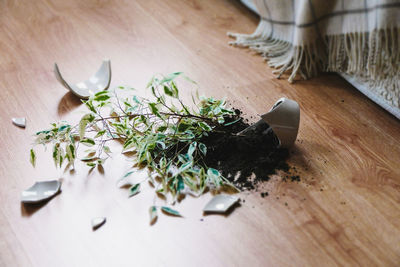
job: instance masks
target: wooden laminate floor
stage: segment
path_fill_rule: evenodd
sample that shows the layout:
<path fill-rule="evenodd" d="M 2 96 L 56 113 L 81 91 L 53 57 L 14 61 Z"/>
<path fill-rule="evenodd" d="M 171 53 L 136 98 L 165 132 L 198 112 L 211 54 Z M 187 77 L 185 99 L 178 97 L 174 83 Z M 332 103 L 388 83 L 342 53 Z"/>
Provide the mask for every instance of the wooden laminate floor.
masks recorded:
<path fill-rule="evenodd" d="M 0 1 L 0 266 L 358 266 L 399 266 L 400 260 L 400 122 L 364 96 L 336 75 L 323 75 L 314 79 L 290 84 L 285 80 L 276 80 L 261 58 L 248 50 L 229 47 L 226 31 L 251 33 L 259 20 L 236 0 L 166 1 L 147 0 L 139 1 L 66 1 L 17 1 Z M 28 155 L 33 133 L 58 120 L 78 120 L 83 109 L 79 101 L 56 81 L 52 71 L 53 63 L 57 62 L 68 80 L 79 81 L 92 74 L 103 58 L 111 58 L 113 71 L 112 87 L 127 84 L 142 89 L 153 74 L 183 71 L 199 84 L 199 93 L 221 97 L 226 96 L 234 105 L 243 109 L 248 117 L 265 112 L 282 95 L 299 101 L 302 112 L 300 133 L 289 160 L 301 177 L 301 182 L 285 182 L 276 175 L 264 187 L 270 196 L 262 198 L 259 192 L 240 194 L 245 202 L 228 216 L 203 216 L 201 209 L 210 198 L 209 194 L 199 198 L 188 197 L 177 206 L 185 218 L 173 218 L 161 215 L 154 226 L 149 226 L 148 208 L 152 201 L 152 189 L 144 187 L 141 194 L 128 200 L 126 190 L 115 187 L 115 181 L 127 171 L 127 162 L 117 155 L 106 164 L 104 173 L 96 171 L 89 173 L 83 166 L 71 173 L 55 169 L 49 154 L 40 151 L 36 169 L 30 166 Z M 20 193 L 36 180 L 63 178 L 62 193 L 43 206 L 27 207 L 20 204 Z M 96 232 L 91 232 L 90 219 L 97 216 L 107 216 L 107 223 Z M 20 129 L 11 124 L 11 117 L 27 116 L 27 129 Z M 191 94 L 188 88 L 183 94 L 187 97 Z"/>

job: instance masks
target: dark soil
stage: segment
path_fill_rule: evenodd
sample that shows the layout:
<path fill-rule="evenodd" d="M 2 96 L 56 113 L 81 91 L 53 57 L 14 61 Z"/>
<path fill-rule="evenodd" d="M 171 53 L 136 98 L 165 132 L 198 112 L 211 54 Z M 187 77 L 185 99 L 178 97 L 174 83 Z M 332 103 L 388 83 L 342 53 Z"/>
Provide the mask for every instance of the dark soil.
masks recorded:
<path fill-rule="evenodd" d="M 226 123 L 240 118 L 240 121 L 228 126 L 223 126 L 216 128 L 201 140 L 199 140 L 207 146 L 207 154 L 205 158 L 205 162 L 208 167 L 212 167 L 218 170 L 230 181 L 238 188 L 244 190 L 250 190 L 255 189 L 260 182 L 269 181 L 269 175 L 276 173 L 276 170 L 281 170 L 288 171 L 289 168 L 285 161 L 288 155 L 288 151 L 284 149 L 277 149 L 277 138 L 266 123 L 259 124 L 258 126 L 242 135 L 236 135 L 241 131 L 250 126 L 241 116 L 241 112 L 236 109 L 236 116 L 226 118 Z"/>

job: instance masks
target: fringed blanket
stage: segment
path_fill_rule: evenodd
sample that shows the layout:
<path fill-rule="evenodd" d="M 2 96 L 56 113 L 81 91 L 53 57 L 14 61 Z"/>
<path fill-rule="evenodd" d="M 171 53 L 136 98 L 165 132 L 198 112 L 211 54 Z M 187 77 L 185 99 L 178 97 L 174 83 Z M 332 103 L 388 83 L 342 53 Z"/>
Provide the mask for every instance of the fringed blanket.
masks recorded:
<path fill-rule="evenodd" d="M 346 78 L 363 85 L 365 94 L 400 119 L 400 0 L 252 0 L 261 19 L 257 28 L 253 34 L 228 34 L 237 39 L 231 44 L 248 47 L 258 52 L 268 60 L 268 64 L 276 69 L 278 77 L 285 73 L 289 73 L 289 82 L 293 82 L 298 75 L 306 79 L 314 76 L 321 72 L 336 72 L 343 73 Z"/>

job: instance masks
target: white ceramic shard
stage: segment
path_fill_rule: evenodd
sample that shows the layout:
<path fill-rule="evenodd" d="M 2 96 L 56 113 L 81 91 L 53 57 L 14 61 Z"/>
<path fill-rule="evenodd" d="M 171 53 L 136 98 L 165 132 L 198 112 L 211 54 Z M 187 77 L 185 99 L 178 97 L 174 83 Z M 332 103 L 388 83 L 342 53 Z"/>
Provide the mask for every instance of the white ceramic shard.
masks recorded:
<path fill-rule="evenodd" d="M 72 92 L 80 98 L 84 99 L 88 99 L 92 95 L 100 91 L 106 90 L 109 86 L 111 81 L 111 64 L 110 60 L 104 60 L 101 66 L 97 72 L 91 77 L 88 80 L 74 84 L 70 84 L 65 81 L 62 76 L 56 63 L 55 62 L 54 68 L 54 72 L 57 79 L 61 84 Z"/>
<path fill-rule="evenodd" d="M 22 117 L 20 118 L 12 118 L 12 123 L 17 126 L 23 128 L 27 127 L 26 126 L 26 118 Z"/>
<path fill-rule="evenodd" d="M 34 185 L 22 192 L 21 201 L 21 202 L 26 203 L 35 203 L 43 201 L 49 199 L 59 192 L 61 186 L 61 182 L 57 180 L 53 180 L 49 181 L 37 182 Z"/>
<path fill-rule="evenodd" d="M 203 209 L 204 213 L 205 212 L 224 213 L 228 211 L 231 206 L 238 202 L 239 198 L 235 196 L 221 194 L 213 197 L 206 205 Z"/>
<path fill-rule="evenodd" d="M 264 120 L 272 129 L 275 134 L 278 138 L 281 147 L 287 148 L 293 145 L 297 137 L 299 127 L 300 117 L 300 109 L 298 104 L 296 101 L 289 99 L 283 97 L 278 100 L 271 109 L 268 113 L 261 115 L 262 120 Z"/>
<path fill-rule="evenodd" d="M 101 227 L 101 226 L 105 224 L 106 220 L 106 218 L 104 217 L 96 217 L 91 220 L 92 229 L 95 230 L 96 230 Z"/>

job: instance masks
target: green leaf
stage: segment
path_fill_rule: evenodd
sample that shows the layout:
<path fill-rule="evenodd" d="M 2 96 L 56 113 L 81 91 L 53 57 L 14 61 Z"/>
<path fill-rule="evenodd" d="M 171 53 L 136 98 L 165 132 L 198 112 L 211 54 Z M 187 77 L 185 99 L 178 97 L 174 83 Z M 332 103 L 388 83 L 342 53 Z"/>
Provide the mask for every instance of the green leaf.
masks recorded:
<path fill-rule="evenodd" d="M 163 84 L 164 83 L 173 81 L 175 78 L 182 74 L 182 72 L 175 72 L 173 73 L 172 73 L 168 75 L 160 81 L 160 84 Z"/>
<path fill-rule="evenodd" d="M 165 168 L 166 167 L 167 161 L 165 157 L 162 157 L 159 161 L 159 167 L 161 170 Z"/>
<path fill-rule="evenodd" d="M 145 156 L 147 163 L 151 163 L 152 161 L 152 156 L 150 152 L 151 151 L 146 151 Z"/>
<path fill-rule="evenodd" d="M 183 190 L 185 186 L 184 187 L 184 182 L 182 176 L 180 175 L 178 175 L 177 179 L 178 177 L 177 188 L 177 192 L 179 192 Z"/>
<path fill-rule="evenodd" d="M 110 148 L 107 146 L 103 146 L 103 151 L 108 154 L 112 153 L 111 152 Z"/>
<path fill-rule="evenodd" d="M 33 147 L 30 151 L 30 163 L 31 163 L 33 167 L 35 167 L 36 161 L 36 155 L 34 149 L 33 151 Z"/>
<path fill-rule="evenodd" d="M 163 125 L 157 128 L 157 132 L 164 132 L 167 128 L 167 126 Z"/>
<path fill-rule="evenodd" d="M 133 147 L 135 144 L 135 140 L 136 142 L 135 136 L 131 136 L 130 138 L 126 139 L 126 140 L 123 146 L 123 150 L 126 150 Z"/>
<path fill-rule="evenodd" d="M 96 166 L 96 163 L 92 162 L 90 162 L 86 163 L 87 166 L 92 167 L 92 168 Z"/>
<path fill-rule="evenodd" d="M 45 134 L 47 134 L 51 132 L 48 130 L 44 130 L 42 131 L 36 132 L 36 135 Z"/>
<path fill-rule="evenodd" d="M 75 138 L 79 137 L 78 136 L 73 134 L 70 134 L 68 137 L 70 142 L 72 143 L 70 144 L 75 144 Z"/>
<path fill-rule="evenodd" d="M 132 107 L 132 105 L 127 101 L 122 102 L 128 107 Z"/>
<path fill-rule="evenodd" d="M 183 172 L 191 167 L 193 163 L 194 162 L 190 161 L 188 162 L 187 162 L 181 165 L 179 169 L 179 172 Z"/>
<path fill-rule="evenodd" d="M 131 197 L 139 193 L 140 193 L 140 183 L 133 185 L 129 188 L 129 196 L 127 197 Z"/>
<path fill-rule="evenodd" d="M 171 82 L 171 86 L 173 90 L 173 96 L 176 98 L 180 97 L 179 96 L 179 91 L 175 83 L 173 82 Z"/>
<path fill-rule="evenodd" d="M 157 217 L 157 208 L 156 206 L 152 206 L 149 208 L 150 222 L 151 224 L 154 223 Z"/>
<path fill-rule="evenodd" d="M 61 132 L 70 128 L 72 126 L 68 125 L 63 125 L 58 128 L 58 132 Z"/>
<path fill-rule="evenodd" d="M 155 77 L 153 76 L 148 83 L 147 82 L 146 88 L 148 88 L 154 83 Z"/>
<path fill-rule="evenodd" d="M 136 104 L 141 104 L 141 103 L 137 96 L 135 94 L 132 98 L 134 102 L 138 103 Z"/>
<path fill-rule="evenodd" d="M 83 139 L 85 135 L 85 133 L 86 127 L 88 123 L 93 121 L 94 120 L 94 116 L 91 114 L 85 114 L 81 119 L 79 123 L 79 133 L 80 139 Z"/>
<path fill-rule="evenodd" d="M 165 150 L 166 146 L 164 142 L 160 141 L 157 141 L 156 144 L 159 149 L 164 150 Z"/>
<path fill-rule="evenodd" d="M 224 124 L 224 126 L 228 126 L 233 124 L 241 120 L 241 118 L 238 119 L 228 123 Z"/>
<path fill-rule="evenodd" d="M 59 148 L 59 167 L 61 168 L 64 158 L 65 154 L 63 149 L 60 145 Z"/>
<path fill-rule="evenodd" d="M 100 131 L 96 134 L 94 138 L 96 138 L 100 137 L 106 133 L 106 130 L 102 130 Z"/>
<path fill-rule="evenodd" d="M 157 94 L 156 94 L 154 86 L 152 86 L 151 89 L 153 96 L 157 97 Z"/>
<path fill-rule="evenodd" d="M 194 84 L 198 84 L 197 83 L 188 77 L 184 75 L 183 78 L 190 82 Z"/>
<path fill-rule="evenodd" d="M 208 176 L 209 175 L 212 175 L 217 177 L 221 176 L 220 175 L 219 171 L 213 168 L 209 168 L 207 171 Z"/>
<path fill-rule="evenodd" d="M 70 144 L 66 146 L 66 151 L 67 157 L 70 162 L 74 160 L 75 158 L 75 149 L 74 145 Z"/>
<path fill-rule="evenodd" d="M 177 211 L 171 208 L 164 206 L 163 207 L 162 205 L 161 210 L 164 212 L 170 215 L 182 217 L 182 215 Z"/>
<path fill-rule="evenodd" d="M 95 113 L 97 112 L 93 105 L 92 100 L 87 100 L 89 101 L 85 101 L 84 103 L 88 109 L 94 113 Z"/>
<path fill-rule="evenodd" d="M 92 139 L 90 138 L 86 138 L 84 139 L 79 142 L 87 146 L 91 146 L 95 145 L 95 141 Z"/>
<path fill-rule="evenodd" d="M 53 147 L 53 154 L 52 152 L 53 160 L 54 162 L 56 167 L 61 167 L 61 166 L 63 162 L 64 152 L 60 145 L 60 143 L 56 143 Z"/>
<path fill-rule="evenodd" d="M 53 150 L 52 157 L 53 155 L 53 160 L 56 166 L 58 166 L 59 160 L 59 152 L 58 148 L 59 144 L 58 143 L 53 146 Z"/>
<path fill-rule="evenodd" d="M 189 140 L 194 139 L 196 136 L 190 131 L 186 131 L 184 136 L 182 136 L 182 140 L 184 139 Z"/>
<path fill-rule="evenodd" d="M 214 185 L 218 187 L 222 183 L 221 178 L 220 180 L 221 175 L 219 171 L 213 168 L 209 168 L 207 171 L 207 174 L 208 176 L 214 184 Z"/>
<path fill-rule="evenodd" d="M 185 184 L 187 184 L 192 191 L 197 192 L 198 190 L 197 186 L 190 178 L 185 176 L 184 178 Z"/>
<path fill-rule="evenodd" d="M 205 156 L 207 152 L 207 146 L 205 144 L 201 143 L 199 143 L 199 146 L 198 146 L 201 153 Z"/>
<path fill-rule="evenodd" d="M 104 91 L 100 91 L 98 92 L 94 95 L 95 97 L 103 95 L 106 95 L 110 92 L 106 90 L 102 90 Z M 122 90 L 123 88 L 122 86 L 122 88 L 120 87 Z"/>
<path fill-rule="evenodd" d="M 95 153 L 91 153 L 85 157 L 79 160 L 84 161 L 93 161 L 98 159 L 100 158 L 96 156 Z"/>
<path fill-rule="evenodd" d="M 174 93 L 173 92 L 168 86 L 164 85 L 163 89 L 164 87 L 164 93 L 167 95 L 172 97 L 173 95 L 174 97 Z"/>
<path fill-rule="evenodd" d="M 166 139 L 165 138 L 167 137 L 165 134 L 161 133 L 157 133 L 156 136 L 157 141 L 161 141 Z"/>
<path fill-rule="evenodd" d="M 183 121 L 180 123 L 179 122 L 178 129 L 177 127 L 178 132 L 183 132 L 187 130 L 187 129 L 191 127 L 191 124 L 187 123 Z"/>
<path fill-rule="evenodd" d="M 94 101 L 103 102 L 111 98 L 110 97 L 110 96 L 106 94 L 102 94 L 104 95 L 95 96 L 94 99 Z"/>
<path fill-rule="evenodd" d="M 203 167 L 201 167 L 199 173 L 200 182 L 199 187 L 200 185 L 200 191 L 203 192 L 206 187 L 206 182 L 205 184 L 207 176 L 205 171 Z"/>
<path fill-rule="evenodd" d="M 221 111 L 228 114 L 234 114 L 235 112 L 234 111 L 229 109 L 221 108 Z"/>
<path fill-rule="evenodd" d="M 133 171 L 129 171 L 131 172 L 127 172 L 121 179 L 125 178 L 129 176 L 135 172 Z"/>
<path fill-rule="evenodd" d="M 186 163 L 189 159 L 184 156 L 186 155 L 180 154 L 178 156 L 178 160 L 183 163 Z"/>
<path fill-rule="evenodd" d="M 188 149 L 188 153 L 186 153 L 190 156 L 192 156 L 194 152 L 195 151 L 197 146 L 197 142 L 195 141 L 191 143 Z"/>
<path fill-rule="evenodd" d="M 212 130 L 211 126 L 210 126 L 206 123 L 202 121 L 198 122 L 198 123 L 200 127 L 201 128 L 206 131 L 207 131 L 207 132 Z"/>
<path fill-rule="evenodd" d="M 101 165 L 99 166 L 103 165 L 108 158 L 104 158 L 102 159 L 97 159 L 97 165 Z"/>
<path fill-rule="evenodd" d="M 148 103 L 148 105 L 150 109 L 153 114 L 159 117 L 161 117 L 161 116 L 158 110 L 157 105 L 156 103 Z"/>

